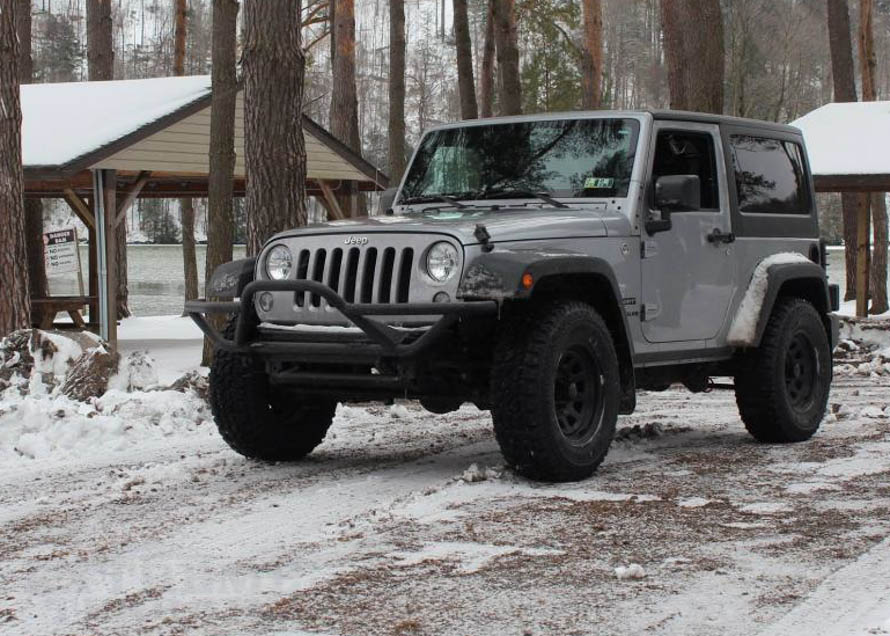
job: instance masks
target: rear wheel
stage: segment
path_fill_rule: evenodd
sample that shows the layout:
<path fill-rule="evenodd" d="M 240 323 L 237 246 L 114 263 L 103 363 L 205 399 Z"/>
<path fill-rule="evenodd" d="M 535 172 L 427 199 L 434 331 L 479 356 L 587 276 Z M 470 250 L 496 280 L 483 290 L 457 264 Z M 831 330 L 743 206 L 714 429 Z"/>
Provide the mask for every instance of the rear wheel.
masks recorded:
<path fill-rule="evenodd" d="M 592 307 L 583 303 L 565 301 L 535 308 L 515 317 L 503 326 L 496 348 L 492 376 L 492 414 L 496 436 L 506 460 L 520 473 L 531 478 L 549 481 L 573 481 L 589 477 L 605 457 L 614 436 L 620 395 L 618 362 L 611 334 L 602 319 Z"/>
<path fill-rule="evenodd" d="M 794 442 L 809 439 L 817 430 L 825 414 L 832 375 L 831 351 L 827 334 L 819 314 L 809 302 L 795 297 L 779 300 L 769 320 L 760 345 L 757 349 L 746 354 L 735 377 L 736 399 L 741 417 L 748 431 L 758 440 L 764 442 Z"/>
<path fill-rule="evenodd" d="M 215 349 L 210 374 L 210 404 L 220 434 L 232 449 L 247 457 L 270 461 L 300 460 L 322 442 L 334 417 L 336 402 L 325 399 L 299 396 L 273 388 L 261 363 L 251 355 Z M 233 318 L 227 325 L 223 335 L 228 338 L 233 338 L 235 322 Z"/>

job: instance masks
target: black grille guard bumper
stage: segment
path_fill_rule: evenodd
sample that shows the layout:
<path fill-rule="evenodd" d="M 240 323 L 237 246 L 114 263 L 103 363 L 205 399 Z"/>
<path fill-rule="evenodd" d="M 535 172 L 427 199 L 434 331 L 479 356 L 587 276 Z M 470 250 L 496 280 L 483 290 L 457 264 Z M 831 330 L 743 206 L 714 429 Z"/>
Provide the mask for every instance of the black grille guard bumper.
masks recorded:
<path fill-rule="evenodd" d="M 369 359 L 381 357 L 412 357 L 432 345 L 452 326 L 463 317 L 494 315 L 499 311 L 496 301 L 479 301 L 444 303 L 400 304 L 368 304 L 348 303 L 328 286 L 318 282 L 303 280 L 263 280 L 251 282 L 244 287 L 240 299 L 232 301 L 217 301 L 197 300 L 185 302 L 185 311 L 215 346 L 229 351 L 277 356 L 343 357 Z M 309 341 L 287 338 L 286 331 L 273 340 L 261 338 L 258 329 L 260 322 L 255 310 L 254 299 L 257 293 L 264 292 L 307 292 L 320 296 L 363 332 L 365 338 L 358 340 L 332 339 L 324 333 L 315 334 Z M 412 333 L 391 327 L 370 317 L 370 316 L 439 316 L 438 320 L 418 337 L 413 338 Z M 205 316 L 213 314 L 238 314 L 234 340 L 226 338 L 210 325 Z"/>

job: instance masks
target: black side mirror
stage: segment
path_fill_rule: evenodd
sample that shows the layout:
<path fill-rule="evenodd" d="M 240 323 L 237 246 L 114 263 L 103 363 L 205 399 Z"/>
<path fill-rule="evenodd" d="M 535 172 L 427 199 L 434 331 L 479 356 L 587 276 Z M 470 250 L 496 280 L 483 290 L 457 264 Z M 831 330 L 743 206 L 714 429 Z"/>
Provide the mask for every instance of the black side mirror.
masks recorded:
<path fill-rule="evenodd" d="M 661 220 L 651 220 L 646 223 L 646 229 L 649 234 L 670 230 L 672 226 L 670 217 L 672 213 L 699 210 L 701 206 L 701 193 L 700 178 L 696 175 L 668 175 L 657 178 L 655 185 L 655 207 L 661 211 Z"/>
<path fill-rule="evenodd" d="M 399 188 L 390 188 L 384 190 L 379 197 L 378 208 L 378 214 L 391 214 L 392 207 Z"/>

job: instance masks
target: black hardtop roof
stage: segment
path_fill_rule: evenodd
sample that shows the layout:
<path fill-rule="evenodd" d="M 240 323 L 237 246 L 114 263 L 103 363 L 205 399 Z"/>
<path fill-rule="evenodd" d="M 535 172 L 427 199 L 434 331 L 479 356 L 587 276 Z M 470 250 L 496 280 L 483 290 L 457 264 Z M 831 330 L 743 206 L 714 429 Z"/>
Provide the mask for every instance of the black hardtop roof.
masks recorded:
<path fill-rule="evenodd" d="M 675 110 L 639 109 L 637 110 L 596 110 L 553 112 L 466 120 L 433 126 L 430 130 L 438 130 L 471 126 L 506 124 L 508 123 L 610 117 L 620 117 L 650 115 L 654 120 L 736 125 L 798 136 L 802 135 L 800 129 L 789 125 L 753 119 L 749 119 L 717 114 Z"/>
<path fill-rule="evenodd" d="M 801 135 L 800 129 L 789 125 L 761 120 L 709 113 L 675 110 L 647 110 L 641 112 L 649 112 L 657 120 L 687 121 L 719 124 L 723 123 L 749 127 L 754 127 L 786 133 Z"/>

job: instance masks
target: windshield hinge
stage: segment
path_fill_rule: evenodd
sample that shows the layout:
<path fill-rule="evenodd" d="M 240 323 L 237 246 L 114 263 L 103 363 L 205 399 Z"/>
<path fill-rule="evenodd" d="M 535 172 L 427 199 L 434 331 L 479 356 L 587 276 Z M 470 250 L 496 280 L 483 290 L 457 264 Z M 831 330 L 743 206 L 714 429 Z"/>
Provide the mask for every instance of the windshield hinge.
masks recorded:
<path fill-rule="evenodd" d="M 484 252 L 489 252 L 493 250 L 494 246 L 491 242 L 491 237 L 486 227 L 482 224 L 477 224 L 474 232 L 474 236 L 481 244 Z"/>

